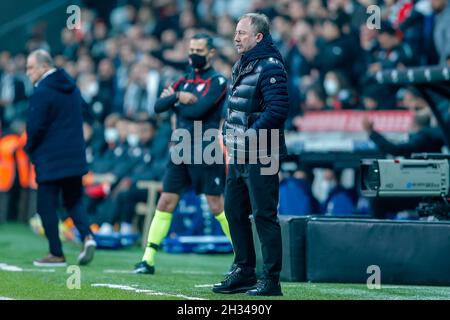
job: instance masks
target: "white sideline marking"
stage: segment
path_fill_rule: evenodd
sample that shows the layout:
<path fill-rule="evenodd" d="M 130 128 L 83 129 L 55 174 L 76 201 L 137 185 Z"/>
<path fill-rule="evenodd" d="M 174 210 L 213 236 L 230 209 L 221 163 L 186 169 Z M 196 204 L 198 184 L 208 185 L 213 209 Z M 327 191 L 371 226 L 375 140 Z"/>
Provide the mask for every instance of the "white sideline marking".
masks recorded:
<path fill-rule="evenodd" d="M 12 298 L 6 297 L 0 296 L 0 300 L 15 300 Z"/>
<path fill-rule="evenodd" d="M 147 289 L 137 289 L 131 286 L 125 285 L 112 284 L 104 283 L 94 283 L 96 284 L 91 284 L 92 287 L 105 287 L 114 289 L 118 289 L 128 291 L 133 291 L 137 293 L 143 293 L 147 295 L 160 296 L 165 296 L 181 298 L 191 300 L 206 300 L 206 299 L 195 297 L 188 296 L 179 294 L 173 294 L 156 291 Z"/>
<path fill-rule="evenodd" d="M 21 268 L 13 265 L 9 265 L 5 263 L 0 263 L 0 270 L 4 271 L 17 272 L 21 272 L 24 270 Z"/>
<path fill-rule="evenodd" d="M 185 270 L 176 270 L 178 269 L 170 271 L 173 273 L 180 274 L 203 275 L 213 275 L 218 273 L 213 272 L 203 271 Z"/>
<path fill-rule="evenodd" d="M 23 269 L 24 272 L 48 272 L 46 273 L 51 272 L 49 273 L 54 272 L 55 272 L 55 269 Z"/>
<path fill-rule="evenodd" d="M 201 275 L 211 275 L 216 274 L 213 272 L 203 271 L 183 270 L 174 270 L 170 273 L 181 274 Z M 130 274 L 134 274 L 134 272 L 133 270 L 115 269 L 106 269 L 105 268 L 104 273 L 117 273 Z"/>
<path fill-rule="evenodd" d="M 196 285 L 193 287 L 200 288 L 209 288 L 213 287 L 214 284 L 199 284 L 201 285 Z"/>
<path fill-rule="evenodd" d="M 10 265 L 5 263 L 0 263 L 0 269 L 1 271 L 18 272 L 55 272 L 55 270 L 53 269 L 24 269 L 20 267 L 14 265 Z"/>
<path fill-rule="evenodd" d="M 131 273 L 129 274 L 134 273 L 132 270 L 127 270 L 111 269 L 106 269 L 105 268 L 104 273 Z"/>

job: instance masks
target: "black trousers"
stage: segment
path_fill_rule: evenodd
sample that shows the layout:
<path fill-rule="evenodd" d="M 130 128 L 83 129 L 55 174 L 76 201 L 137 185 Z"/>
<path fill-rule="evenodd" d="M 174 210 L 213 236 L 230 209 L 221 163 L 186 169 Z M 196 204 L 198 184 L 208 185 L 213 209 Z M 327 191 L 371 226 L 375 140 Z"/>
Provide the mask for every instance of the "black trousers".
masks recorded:
<path fill-rule="evenodd" d="M 228 174 L 226 182 L 225 195 L 225 213 L 229 224 L 235 256 L 235 264 L 250 272 L 255 270 L 256 263 L 256 259 L 251 224 L 249 217 L 251 213 L 253 215 L 258 235 L 261 243 L 264 266 L 264 276 L 278 280 L 282 265 L 282 252 L 281 231 L 277 215 L 277 211 L 279 196 L 279 181 L 278 174 L 266 175 L 261 174 L 262 164 L 230 164 L 228 168 Z"/>
<path fill-rule="evenodd" d="M 147 201 L 147 197 L 148 191 L 143 189 L 138 189 L 136 184 L 133 184 L 129 190 L 119 193 L 117 197 L 117 211 L 116 215 L 121 223 L 122 222 L 132 223 L 134 217 L 136 212 L 135 208 L 138 203 Z"/>
<path fill-rule="evenodd" d="M 92 234 L 90 228 L 87 214 L 82 203 L 82 197 L 83 189 L 81 176 L 75 177 L 65 178 L 58 180 L 39 183 L 37 195 L 37 209 L 42 221 L 46 236 L 49 242 L 49 250 L 52 255 L 59 256 L 63 256 L 62 245 L 59 236 L 59 218 L 57 212 L 61 195 L 62 195 L 63 205 L 68 212 L 83 239 L 88 235 Z"/>
<path fill-rule="evenodd" d="M 106 222 L 111 224 L 115 224 L 117 222 L 121 223 L 122 222 L 132 223 L 133 219 L 135 215 L 135 208 L 138 202 L 145 202 L 147 199 L 147 190 L 142 189 L 138 189 L 136 184 L 133 184 L 128 190 L 120 192 L 114 197 L 111 196 L 103 201 L 98 207 L 96 218 L 95 222 L 99 224 Z"/>

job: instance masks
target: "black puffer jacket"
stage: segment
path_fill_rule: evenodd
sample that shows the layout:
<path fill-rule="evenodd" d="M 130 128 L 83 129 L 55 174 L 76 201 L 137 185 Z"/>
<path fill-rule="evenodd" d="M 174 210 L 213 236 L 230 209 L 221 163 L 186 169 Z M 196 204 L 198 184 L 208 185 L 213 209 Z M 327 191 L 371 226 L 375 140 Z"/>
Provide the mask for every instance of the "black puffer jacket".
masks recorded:
<path fill-rule="evenodd" d="M 267 147 L 259 143 L 258 147 L 259 155 L 270 155 L 272 151 L 281 155 L 286 155 L 286 148 L 283 130 L 289 107 L 287 83 L 287 76 L 281 55 L 274 45 L 270 35 L 263 38 L 261 42 L 241 57 L 233 67 L 232 78 L 228 94 L 228 106 L 224 130 L 225 144 L 229 152 L 234 153 L 245 148 L 245 153 L 249 154 L 248 139 L 242 139 L 245 133 L 249 134 L 248 129 L 253 129 L 257 131 L 257 136 L 260 137 L 260 129 L 267 129 Z M 274 145 L 272 150 L 270 129 L 279 129 L 278 148 Z"/>

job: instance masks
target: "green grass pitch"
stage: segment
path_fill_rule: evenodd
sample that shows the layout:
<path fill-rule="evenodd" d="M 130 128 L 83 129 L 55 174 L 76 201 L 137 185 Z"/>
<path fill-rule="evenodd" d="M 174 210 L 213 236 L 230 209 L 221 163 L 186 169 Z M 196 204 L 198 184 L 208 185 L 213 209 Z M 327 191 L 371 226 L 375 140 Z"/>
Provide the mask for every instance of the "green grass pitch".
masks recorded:
<path fill-rule="evenodd" d="M 105 250 L 97 250 L 95 259 L 91 265 L 80 268 L 80 289 L 69 289 L 67 283 L 74 285 L 72 273 L 68 273 L 68 268 L 54 268 L 50 270 L 33 266 L 32 260 L 47 254 L 47 240 L 32 233 L 28 226 L 20 224 L 1 224 L 0 229 L 0 299 L 32 299 L 121 300 L 133 299 L 192 300 L 200 299 L 213 300 L 254 300 L 269 299 L 250 297 L 244 294 L 228 295 L 219 295 L 211 292 L 211 285 L 221 280 L 231 263 L 232 255 L 167 254 L 163 252 L 157 255 L 156 275 L 136 275 L 131 272 L 134 264 L 141 258 L 142 250 L 137 247 L 115 251 Z M 368 289 L 365 284 L 302 283 L 282 282 L 284 296 L 270 299 L 299 300 L 320 300 L 375 299 L 379 300 L 410 299 L 450 299 L 450 287 L 381 285 L 381 289 Z M 80 247 L 73 243 L 63 243 L 68 265 L 75 264 Z"/>

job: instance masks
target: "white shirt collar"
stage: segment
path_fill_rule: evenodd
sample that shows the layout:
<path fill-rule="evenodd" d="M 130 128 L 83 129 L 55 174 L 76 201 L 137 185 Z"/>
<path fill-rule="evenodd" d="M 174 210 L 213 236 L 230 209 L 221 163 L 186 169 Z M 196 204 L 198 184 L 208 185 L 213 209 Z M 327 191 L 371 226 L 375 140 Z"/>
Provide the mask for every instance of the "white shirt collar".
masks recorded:
<path fill-rule="evenodd" d="M 56 68 L 52 68 L 50 69 L 42 75 L 42 77 L 36 82 L 35 87 L 37 87 L 41 81 L 51 74 L 55 72 L 56 70 Z"/>

